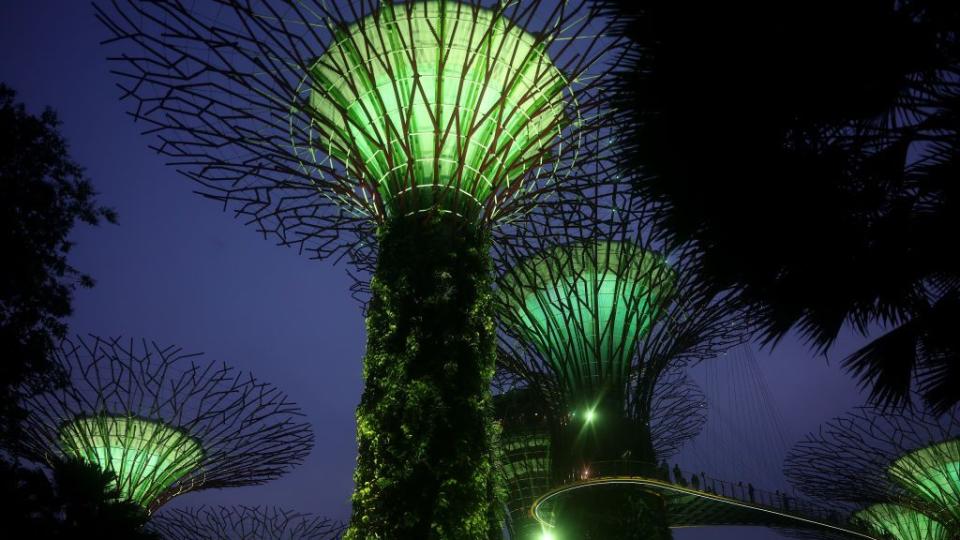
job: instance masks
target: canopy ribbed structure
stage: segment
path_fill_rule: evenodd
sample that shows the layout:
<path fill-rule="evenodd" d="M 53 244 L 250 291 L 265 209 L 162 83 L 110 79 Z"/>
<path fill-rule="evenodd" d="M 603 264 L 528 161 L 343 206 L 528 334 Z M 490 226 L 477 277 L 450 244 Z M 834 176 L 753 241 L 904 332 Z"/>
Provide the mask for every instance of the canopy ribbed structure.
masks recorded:
<path fill-rule="evenodd" d="M 669 299 L 675 276 L 661 255 L 624 242 L 599 243 L 558 247 L 515 265 L 500 282 L 500 294 L 506 307 L 501 318 L 514 332 L 525 337 L 548 362 L 571 396 L 596 396 L 599 392 L 612 389 L 620 391 L 627 386 L 638 344 Z"/>
<path fill-rule="evenodd" d="M 694 273 L 684 271 L 695 255 L 680 249 L 671 253 L 669 263 L 660 243 L 650 237 L 642 211 L 625 195 L 612 186 L 607 194 L 599 194 L 595 212 L 560 245 L 547 234 L 523 236 L 497 252 L 504 268 L 496 283 L 501 368 L 541 398 L 550 440 L 550 494 L 571 487 L 553 503 L 537 518 L 563 538 L 669 538 L 671 526 L 664 499 L 650 489 L 619 483 L 588 485 L 582 481 L 606 474 L 600 464 L 629 461 L 634 475 L 660 477 L 659 464 L 697 434 L 705 418 L 703 395 L 684 373 L 687 363 L 712 358 L 746 338 L 736 304 L 699 283 Z M 597 141 L 594 155 L 613 158 L 607 141 Z M 612 168 L 602 167 L 595 170 L 598 185 Z"/>
<path fill-rule="evenodd" d="M 626 50 L 623 39 L 606 35 L 607 22 L 587 0 L 500 2 L 493 0 L 280 0 L 225 0 L 208 4 L 182 1 L 148 2 L 121 0 L 97 6 L 98 17 L 109 30 L 120 87 L 133 115 L 157 139 L 156 150 L 199 185 L 201 194 L 216 200 L 282 244 L 293 245 L 320 258 L 361 250 L 375 243 L 371 233 L 391 217 L 429 210 L 456 214 L 483 226 L 524 223 L 534 209 L 555 213 L 596 187 L 574 172 L 596 158 L 584 149 L 585 141 L 614 124 L 605 90 L 608 76 Z"/>
<path fill-rule="evenodd" d="M 507 526 L 513 539 L 538 539 L 542 530 L 540 523 L 530 514 L 531 503 L 548 490 L 552 484 L 551 434 L 542 399 L 528 388 L 515 388 L 494 396 L 495 413 L 501 429 L 498 447 L 498 460 L 507 497 L 506 502 L 508 517 Z"/>
<path fill-rule="evenodd" d="M 196 490 L 260 484 L 284 474 L 304 459 L 314 444 L 310 425 L 302 420 L 302 411 L 276 388 L 226 366 L 200 360 L 196 354 L 186 354 L 176 347 L 116 338 L 106 339 L 79 337 L 62 342 L 54 358 L 66 375 L 65 387 L 32 395 L 24 404 L 29 413 L 24 426 L 25 438 L 18 452 L 31 459 L 52 464 L 56 460 L 71 458 L 86 461 L 114 474 L 121 499 L 133 501 L 152 512 L 177 495 Z"/>
<path fill-rule="evenodd" d="M 941 517 L 960 524 L 960 440 L 954 439 L 912 451 L 895 460 L 889 467 L 889 474 L 904 487 L 949 515 Z"/>
<path fill-rule="evenodd" d="M 60 442 L 64 453 L 96 465 L 115 474 L 121 497 L 146 506 L 170 486 L 198 467 L 203 460 L 204 452 L 199 442 L 184 432 L 167 426 L 162 423 L 133 417 L 104 415 L 67 421 L 60 429 Z"/>
<path fill-rule="evenodd" d="M 868 525 L 877 534 L 891 537 L 898 540 L 947 540 L 946 532 L 942 525 L 925 515 L 913 509 L 895 504 L 882 503 L 872 505 L 855 513 L 852 518 Z"/>
<path fill-rule="evenodd" d="M 960 535 L 960 490 L 958 486 L 958 465 L 960 461 L 960 417 L 956 408 L 943 415 L 936 415 L 918 408 L 894 411 L 865 407 L 825 424 L 817 433 L 809 435 L 790 452 L 785 467 L 786 474 L 797 487 L 810 495 L 819 497 L 836 506 L 853 511 L 856 519 L 869 524 L 876 530 L 900 540 L 954 538 Z"/>
<path fill-rule="evenodd" d="M 340 523 L 316 515 L 300 513 L 276 507 L 220 506 L 201 506 L 164 510 L 153 516 L 148 524 L 147 529 L 158 534 L 165 540 L 334 540 L 340 538 L 345 527 Z"/>
<path fill-rule="evenodd" d="M 548 433 L 534 432 L 507 434 L 500 439 L 501 462 L 507 495 L 507 508 L 510 518 L 509 526 L 516 538 L 535 538 L 541 529 L 540 523 L 530 515 L 531 504 L 539 495 L 549 490 L 552 471 L 550 457 L 550 437 Z"/>
<path fill-rule="evenodd" d="M 311 104 L 310 144 L 343 163 L 364 189 L 374 190 L 388 214 L 419 212 L 434 209 L 477 217 L 484 206 L 496 207 L 496 200 L 517 189 L 526 173 L 544 166 L 568 122 L 564 93 L 569 84 L 550 59 L 542 42 L 496 11 L 449 0 L 432 0 L 415 3 L 383 4 L 379 10 L 335 35 L 335 40 L 310 70 Z"/>

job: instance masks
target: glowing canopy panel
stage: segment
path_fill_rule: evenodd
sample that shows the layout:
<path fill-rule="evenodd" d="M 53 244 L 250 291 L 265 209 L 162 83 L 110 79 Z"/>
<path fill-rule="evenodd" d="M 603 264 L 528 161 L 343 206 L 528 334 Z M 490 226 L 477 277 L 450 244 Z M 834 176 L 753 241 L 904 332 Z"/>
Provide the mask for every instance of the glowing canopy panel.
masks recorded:
<path fill-rule="evenodd" d="M 157 422 L 133 417 L 109 416 L 100 416 L 76 419 L 63 425 L 60 431 L 60 442 L 65 453 L 94 464 L 115 474 L 121 497 L 147 507 L 166 490 L 199 465 L 204 456 L 203 450 L 198 442 L 185 433 Z"/>
<path fill-rule="evenodd" d="M 893 462 L 889 469 L 891 476 L 907 489 L 933 504 L 942 516 L 960 523 L 960 440 L 954 439 L 916 450 L 905 455 Z"/>
<path fill-rule="evenodd" d="M 503 317 L 504 322 L 526 338 L 546 359 L 572 392 L 589 391 L 625 383 L 638 343 L 659 313 L 674 284 L 674 275 L 660 255 L 628 243 L 607 242 L 588 246 L 564 246 L 518 265 L 502 280 L 501 291 L 511 309 Z"/>
<path fill-rule="evenodd" d="M 941 524 L 925 515 L 910 508 L 894 504 L 876 504 L 854 514 L 854 518 L 865 523 L 881 535 L 888 535 L 897 540 L 943 540 L 947 538 L 945 529 Z"/>
<path fill-rule="evenodd" d="M 522 539 L 535 539 L 541 531 L 539 523 L 530 516 L 529 510 L 535 500 L 550 488 L 550 438 L 546 433 L 528 432 L 503 436 L 500 446 L 501 454 L 500 458 L 505 486 L 508 490 L 508 499 L 507 504 L 510 515 L 513 534 Z"/>
<path fill-rule="evenodd" d="M 525 174 L 549 163 L 552 147 L 567 122 L 563 110 L 566 79 L 548 58 L 543 44 L 497 12 L 450 1 L 434 0 L 400 5 L 385 2 L 380 10 L 343 30 L 311 70 L 311 146 L 340 161 L 360 180 L 362 191 L 381 198 L 386 214 L 408 214 L 432 208 L 475 217 L 492 198 L 508 196 Z"/>

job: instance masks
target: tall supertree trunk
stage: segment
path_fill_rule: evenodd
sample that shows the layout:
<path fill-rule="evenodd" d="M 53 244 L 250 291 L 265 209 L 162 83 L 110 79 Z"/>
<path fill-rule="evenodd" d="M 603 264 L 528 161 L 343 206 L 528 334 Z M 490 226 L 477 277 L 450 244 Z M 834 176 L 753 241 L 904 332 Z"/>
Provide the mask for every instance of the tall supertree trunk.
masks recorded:
<path fill-rule="evenodd" d="M 365 390 L 357 413 L 359 451 L 351 525 L 348 540 L 394 539 L 477 539 L 489 537 L 493 482 L 490 382 L 493 374 L 495 357 L 488 232 L 454 215 L 430 213 L 394 218 L 379 230 L 380 253 L 373 280 L 367 323 L 367 348 L 364 363 Z"/>

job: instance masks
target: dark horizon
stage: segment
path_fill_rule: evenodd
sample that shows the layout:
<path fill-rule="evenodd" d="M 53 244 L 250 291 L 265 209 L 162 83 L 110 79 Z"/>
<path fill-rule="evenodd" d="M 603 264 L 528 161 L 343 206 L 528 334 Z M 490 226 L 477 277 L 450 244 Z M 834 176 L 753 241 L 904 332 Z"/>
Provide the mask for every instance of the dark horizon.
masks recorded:
<path fill-rule="evenodd" d="M 359 304 L 351 297 L 345 265 L 313 261 L 291 249 L 277 247 L 211 201 L 195 195 L 195 187 L 147 147 L 152 142 L 128 116 L 100 42 L 107 34 L 95 19 L 90 3 L 51 1 L 40 3 L 11 3 L 3 12 L 0 42 L 7 52 L 0 77 L 35 114 L 48 105 L 57 111 L 73 158 L 84 167 L 100 195 L 99 202 L 118 210 L 119 225 L 79 226 L 73 235 L 77 245 L 71 257 L 74 266 L 96 278 L 97 287 L 77 292 L 70 333 L 146 338 L 222 361 L 279 387 L 302 406 L 316 433 L 316 447 L 305 463 L 287 476 L 263 486 L 192 493 L 173 500 L 171 507 L 205 504 L 275 505 L 347 520 L 356 452 L 354 410 L 360 398 L 364 324 Z M 842 372 L 836 361 L 827 364 L 791 335 L 771 351 L 757 351 L 757 359 L 772 394 L 788 446 L 826 421 L 865 401 L 854 380 Z M 732 528 L 675 531 L 676 538 L 782 538 L 773 530 Z M 831 352 L 830 359 L 839 359 L 864 340 L 846 332 Z M 771 490 L 786 488 L 779 476 L 759 479 L 737 478 Z"/>

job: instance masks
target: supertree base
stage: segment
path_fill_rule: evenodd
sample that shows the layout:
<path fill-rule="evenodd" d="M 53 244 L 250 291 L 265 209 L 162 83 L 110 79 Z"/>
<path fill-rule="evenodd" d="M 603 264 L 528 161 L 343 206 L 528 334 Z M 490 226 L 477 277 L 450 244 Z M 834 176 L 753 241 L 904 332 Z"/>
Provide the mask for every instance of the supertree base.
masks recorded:
<path fill-rule="evenodd" d="M 558 506 L 556 532 L 553 536 L 559 540 L 573 539 L 594 540 L 672 540 L 672 536 L 666 506 L 663 498 L 655 493 L 631 489 L 630 486 L 608 485 L 598 489 L 593 489 L 581 496 L 569 495 Z"/>

